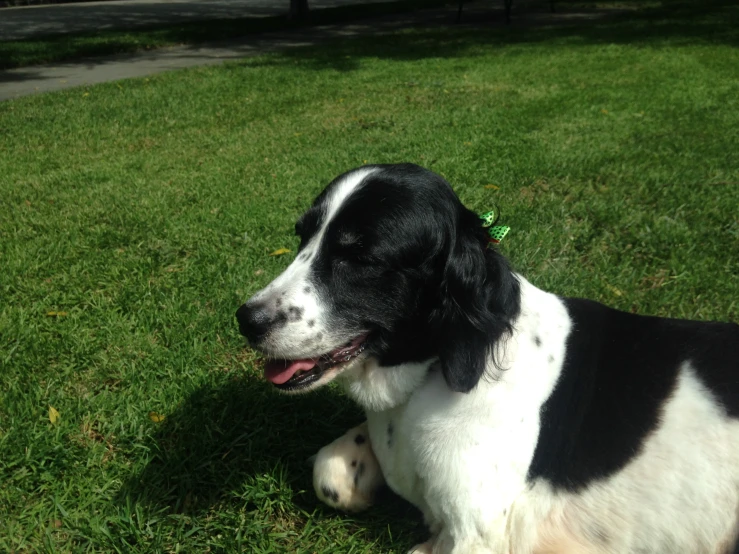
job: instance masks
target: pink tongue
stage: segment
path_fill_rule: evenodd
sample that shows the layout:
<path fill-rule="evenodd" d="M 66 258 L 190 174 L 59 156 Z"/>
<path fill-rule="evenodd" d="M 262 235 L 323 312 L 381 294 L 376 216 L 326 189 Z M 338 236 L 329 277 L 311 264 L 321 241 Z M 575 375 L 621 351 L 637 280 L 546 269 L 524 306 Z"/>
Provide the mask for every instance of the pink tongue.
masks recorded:
<path fill-rule="evenodd" d="M 277 385 L 280 385 L 286 382 L 299 370 L 309 370 L 316 366 L 316 361 L 312 359 L 304 359 L 300 360 L 270 360 L 265 363 L 264 370 L 264 375 L 267 380 Z"/>

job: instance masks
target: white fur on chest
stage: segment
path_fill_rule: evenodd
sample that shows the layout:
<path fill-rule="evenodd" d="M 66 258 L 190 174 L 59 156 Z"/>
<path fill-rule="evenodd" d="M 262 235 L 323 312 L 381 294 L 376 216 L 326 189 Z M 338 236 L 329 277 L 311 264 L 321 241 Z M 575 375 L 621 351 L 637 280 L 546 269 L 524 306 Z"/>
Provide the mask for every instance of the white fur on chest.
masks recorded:
<path fill-rule="evenodd" d="M 397 493 L 421 509 L 432 529 L 443 529 L 442 538 L 459 549 L 459 540 L 473 541 L 466 547 L 473 551 L 475 543 L 488 544 L 503 536 L 510 506 L 526 487 L 526 475 L 538 440 L 540 408 L 556 384 L 564 354 L 565 337 L 569 331 L 569 318 L 560 300 L 521 279 L 523 303 L 513 336 L 507 340 L 501 356 L 503 371 L 490 364 L 487 375 L 469 394 L 451 392 L 440 371 L 431 367 L 431 362 L 390 368 L 363 368 L 345 377 L 345 386 L 349 394 L 366 409 L 372 445 L 388 485 Z"/>

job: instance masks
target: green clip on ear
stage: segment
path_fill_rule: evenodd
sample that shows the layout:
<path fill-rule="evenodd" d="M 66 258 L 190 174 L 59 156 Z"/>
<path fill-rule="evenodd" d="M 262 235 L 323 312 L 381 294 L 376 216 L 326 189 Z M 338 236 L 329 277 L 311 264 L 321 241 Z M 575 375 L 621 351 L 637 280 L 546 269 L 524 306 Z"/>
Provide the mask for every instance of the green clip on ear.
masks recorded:
<path fill-rule="evenodd" d="M 491 210 L 491 211 L 484 213 L 480 215 L 480 219 L 483 220 L 482 226 L 485 228 L 490 227 L 495 221 L 497 217 L 495 210 Z"/>
<path fill-rule="evenodd" d="M 488 229 L 489 240 L 497 244 L 507 235 L 511 228 L 507 226 L 495 226 Z"/>
<path fill-rule="evenodd" d="M 481 214 L 480 218 L 482 221 L 482 227 L 487 228 L 488 240 L 488 247 L 492 244 L 498 244 L 507 235 L 510 230 L 510 227 L 497 225 L 498 226 L 492 226 L 498 216 L 495 210 L 491 210 L 491 211 Z"/>

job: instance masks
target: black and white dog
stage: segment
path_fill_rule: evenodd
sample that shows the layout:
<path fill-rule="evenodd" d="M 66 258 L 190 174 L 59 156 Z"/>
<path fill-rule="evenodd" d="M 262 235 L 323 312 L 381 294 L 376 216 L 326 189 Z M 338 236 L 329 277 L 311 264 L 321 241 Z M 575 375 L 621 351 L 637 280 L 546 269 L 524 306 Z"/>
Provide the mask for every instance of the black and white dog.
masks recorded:
<path fill-rule="evenodd" d="M 291 393 L 310 391 L 336 379 L 366 412 L 367 422 L 320 451 L 313 478 L 320 499 L 342 509 L 361 509 L 371 504 L 373 492 L 382 482 L 423 511 L 432 538 L 412 551 L 431 554 L 584 554 L 727 554 L 735 552 L 739 518 L 739 325 L 697 322 L 631 315 L 588 300 L 561 297 L 542 291 L 514 272 L 498 250 L 486 248 L 487 238 L 478 216 L 463 206 L 445 179 L 418 166 L 406 165 L 365 166 L 341 175 L 329 184 L 295 226 L 301 241 L 298 256 L 281 275 L 237 310 L 241 333 L 268 358 L 264 376 L 280 390 Z"/>

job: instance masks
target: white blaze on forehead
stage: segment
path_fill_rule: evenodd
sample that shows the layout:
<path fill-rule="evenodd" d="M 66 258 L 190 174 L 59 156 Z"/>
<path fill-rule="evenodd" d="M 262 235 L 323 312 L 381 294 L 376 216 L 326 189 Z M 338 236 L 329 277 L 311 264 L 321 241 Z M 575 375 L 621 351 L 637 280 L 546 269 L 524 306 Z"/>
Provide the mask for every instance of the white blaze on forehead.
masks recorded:
<path fill-rule="evenodd" d="M 356 190 L 366 177 L 377 171 L 377 168 L 362 168 L 348 174 L 335 185 L 326 200 L 324 215 L 318 230 L 298 256 L 275 280 L 253 297 L 251 301 L 265 302 L 273 314 L 284 313 L 287 317 L 287 325 L 271 333 L 270 345 L 273 349 L 297 355 L 323 353 L 336 347 L 332 331 L 326 328 L 325 306 L 322 302 L 311 279 L 311 266 L 316 256 L 327 228 L 349 196 Z"/>
<path fill-rule="evenodd" d="M 288 286 L 293 282 L 297 287 L 299 282 L 301 287 L 305 288 L 308 279 L 310 266 L 313 259 L 320 246 L 322 240 L 328 226 L 352 192 L 361 184 L 366 177 L 377 170 L 376 168 L 362 168 L 347 175 L 334 187 L 326 201 L 325 212 L 319 228 L 300 254 L 290 265 L 269 287 L 277 287 Z"/>
<path fill-rule="evenodd" d="M 327 226 L 353 191 L 371 174 L 379 170 L 374 167 L 361 168 L 354 171 L 344 177 L 334 188 L 328 200 L 326 214 L 320 230 L 317 234 L 323 234 Z"/>
<path fill-rule="evenodd" d="M 261 296 L 267 291 L 271 292 L 277 289 L 296 288 L 300 285 L 301 291 L 305 288 L 311 262 L 320 245 L 322 239 L 330 222 L 350 195 L 363 181 L 369 175 L 377 171 L 377 168 L 361 168 L 350 173 L 337 183 L 327 199 L 324 215 L 320 223 L 320 227 L 303 250 L 281 275 L 276 278 L 267 288 L 259 292 L 257 296 Z"/>

